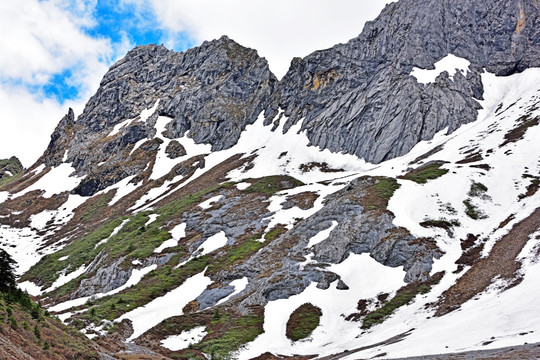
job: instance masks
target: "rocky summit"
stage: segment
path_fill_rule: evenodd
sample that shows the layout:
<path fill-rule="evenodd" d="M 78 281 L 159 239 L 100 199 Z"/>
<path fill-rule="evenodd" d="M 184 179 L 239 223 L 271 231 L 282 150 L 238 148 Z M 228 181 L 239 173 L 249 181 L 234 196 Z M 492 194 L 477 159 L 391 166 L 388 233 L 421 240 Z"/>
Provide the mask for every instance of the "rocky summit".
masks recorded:
<path fill-rule="evenodd" d="M 19 287 L 32 296 L 33 303 L 19 290 L 16 305 L 11 294 L 1 297 L 0 355 L 16 359 L 48 358 L 129 359 L 308 359 L 403 358 L 409 356 L 464 356 L 469 358 L 540 357 L 540 306 L 536 298 L 540 273 L 540 143 L 540 9 L 537 1 L 402 0 L 389 4 L 355 39 L 292 61 L 288 73 L 279 81 L 271 72 L 265 59 L 225 36 L 179 54 L 156 44 L 136 47 L 110 69 L 80 115 L 70 109 L 57 126 L 43 155 L 28 170 L 15 158 L 0 161 L 0 245 L 15 261 Z"/>

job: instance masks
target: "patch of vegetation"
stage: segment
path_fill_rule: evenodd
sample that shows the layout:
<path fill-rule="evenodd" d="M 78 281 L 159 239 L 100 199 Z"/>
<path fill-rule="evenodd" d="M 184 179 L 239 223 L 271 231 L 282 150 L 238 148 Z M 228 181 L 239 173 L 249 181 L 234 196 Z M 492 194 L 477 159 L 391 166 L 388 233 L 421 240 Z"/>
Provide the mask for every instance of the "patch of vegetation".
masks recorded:
<path fill-rule="evenodd" d="M 540 117 L 531 118 L 530 115 L 526 115 L 518 119 L 519 125 L 515 128 L 511 130 L 504 136 L 505 140 L 500 146 L 501 147 L 513 142 L 517 142 L 518 140 L 522 139 L 525 134 L 530 127 L 539 125 Z"/>
<path fill-rule="evenodd" d="M 291 315 L 286 325 L 286 336 L 293 341 L 296 341 L 307 338 L 319 325 L 322 314 L 321 309 L 309 303 L 305 303 L 295 310 Z"/>
<path fill-rule="evenodd" d="M 477 182 L 473 182 L 471 186 L 469 191 L 468 196 L 473 197 L 480 197 L 484 196 L 488 189 L 486 186 L 481 183 Z"/>
<path fill-rule="evenodd" d="M 292 177 L 283 175 L 278 175 L 274 176 L 270 176 L 257 179 L 247 179 L 252 184 L 244 190 L 247 192 L 252 192 L 261 193 L 266 195 L 271 196 L 280 191 L 294 188 L 296 187 L 306 185 L 298 180 Z"/>
<path fill-rule="evenodd" d="M 226 253 L 222 256 L 214 260 L 209 264 L 208 271 L 209 274 L 213 274 L 219 271 L 227 269 L 231 269 L 233 266 L 242 262 L 250 257 L 260 249 L 266 245 L 258 240 L 257 242 L 257 238 L 258 237 L 254 236 L 244 242 L 236 244 L 228 249 Z"/>
<path fill-rule="evenodd" d="M 469 155 L 463 159 L 459 161 L 456 162 L 456 164 L 468 164 L 470 163 L 482 161 L 484 159 L 481 153 L 480 152 L 476 152 Z"/>
<path fill-rule="evenodd" d="M 195 258 L 179 268 L 174 268 L 179 260 L 179 256 L 175 256 L 170 260 L 168 264 L 160 267 L 146 275 L 138 284 L 114 295 L 88 302 L 85 307 L 95 309 L 82 314 L 82 318 L 94 323 L 98 323 L 102 320 L 107 320 L 111 321 L 125 313 L 143 305 L 154 299 L 163 295 L 184 283 L 188 278 L 201 272 L 209 265 L 210 259 L 207 255 Z"/>
<path fill-rule="evenodd" d="M 97 197 L 93 200 L 90 200 L 89 206 L 81 217 L 81 221 L 85 223 L 90 223 L 101 217 L 103 211 L 108 205 L 108 204 L 112 199 L 114 195 L 113 192 L 109 192 Z"/>
<path fill-rule="evenodd" d="M 363 179 L 372 183 L 366 189 L 364 197 L 360 200 L 366 210 L 373 210 L 377 209 L 382 210 L 387 210 L 388 202 L 395 192 L 400 186 L 396 179 L 384 177 L 364 177 Z"/>
<path fill-rule="evenodd" d="M 420 223 L 421 226 L 426 228 L 431 227 L 435 227 L 442 228 L 446 230 L 450 230 L 454 227 L 458 227 L 461 225 L 459 221 L 454 219 L 452 220 L 440 219 L 434 220 L 436 219 L 430 219 Z"/>
<path fill-rule="evenodd" d="M 423 282 L 416 282 L 409 284 L 397 291 L 396 295 L 391 300 L 387 301 L 378 309 L 367 314 L 364 319 L 362 325 L 362 329 L 368 329 L 373 326 L 381 323 L 397 309 L 408 304 L 419 294 L 425 294 L 429 292 L 433 286 L 439 283 L 445 272 L 439 272 L 431 277 L 431 278 Z"/>
<path fill-rule="evenodd" d="M 522 200 L 523 199 L 527 197 L 533 196 L 540 188 L 540 178 L 529 176 L 533 179 L 530 180 L 530 184 L 526 187 L 526 192 L 523 194 L 518 195 L 518 199 Z"/>
<path fill-rule="evenodd" d="M 466 208 L 465 212 L 467 216 L 475 220 L 488 218 L 488 217 L 471 202 L 471 199 L 467 199 L 463 201 L 463 202 Z"/>
<path fill-rule="evenodd" d="M 256 314 L 238 317 L 232 317 L 228 315 L 220 315 L 220 317 L 212 320 L 210 328 L 214 328 L 212 335 L 198 344 L 192 346 L 196 349 L 210 355 L 212 359 L 226 359 L 230 358 L 230 353 L 237 350 L 243 345 L 252 341 L 259 335 L 263 333 L 264 316 Z"/>
<path fill-rule="evenodd" d="M 0 188 L 22 177 L 22 172 L 23 174 L 24 169 L 22 165 L 19 160 L 15 157 L 11 157 L 10 159 L 4 159 L 0 160 Z M 7 173 L 8 171 L 11 175 Z"/>
<path fill-rule="evenodd" d="M 106 244 L 95 247 L 99 242 L 109 237 L 117 226 L 121 224 L 124 218 L 121 218 L 107 222 L 94 231 L 71 243 L 61 250 L 55 253 L 44 256 L 41 260 L 22 276 L 22 281 L 29 280 L 40 284 L 45 288 L 51 286 L 58 277 L 60 272 L 64 270 L 70 271 L 74 271 L 84 264 L 93 260 Z M 65 256 L 69 257 L 63 261 L 58 260 Z"/>
<path fill-rule="evenodd" d="M 285 225 L 279 224 L 278 224 L 267 233 L 265 234 L 264 239 L 269 242 L 274 240 L 281 236 L 283 234 L 287 232 L 287 229 Z"/>
<path fill-rule="evenodd" d="M 403 179 L 410 180 L 420 184 L 425 184 L 428 180 L 432 180 L 440 177 L 446 174 L 449 170 L 445 169 L 441 169 L 441 166 L 445 163 L 439 162 L 435 162 L 433 163 L 429 163 L 409 172 L 402 176 L 397 177 Z"/>

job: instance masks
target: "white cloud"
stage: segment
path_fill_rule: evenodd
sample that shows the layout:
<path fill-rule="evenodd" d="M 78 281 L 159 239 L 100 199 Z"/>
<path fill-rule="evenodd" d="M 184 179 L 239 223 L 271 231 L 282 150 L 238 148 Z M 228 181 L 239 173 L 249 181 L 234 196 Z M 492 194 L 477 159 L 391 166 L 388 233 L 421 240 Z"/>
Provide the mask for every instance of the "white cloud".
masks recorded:
<path fill-rule="evenodd" d="M 365 22 L 375 18 L 390 0 L 212 0 L 146 0 L 152 7 L 161 26 L 169 32 L 168 45 L 174 45 L 178 33 L 185 32 L 197 42 L 218 38 L 222 35 L 227 35 L 241 44 L 255 49 L 269 61 L 271 69 L 278 77 L 282 77 L 287 70 L 293 57 L 298 56 L 303 57 L 316 50 L 324 49 L 357 36 L 361 31 Z M 141 4 L 141 0 L 122 0 L 128 2 Z"/>
<path fill-rule="evenodd" d="M 2 50 L 0 57 L 0 128 L 0 158 L 15 155 L 19 157 L 25 166 L 31 165 L 43 152 L 49 140 L 51 132 L 70 106 L 74 107 L 80 111 L 83 103 L 96 89 L 114 54 L 109 39 L 93 38 L 83 32 L 85 28 L 95 25 L 91 10 L 95 4 L 95 0 L 18 0 L 16 1 L 0 1 L 0 46 Z M 80 96 L 78 100 L 62 104 L 54 99 L 47 98 L 40 89 L 51 81 L 52 76 L 71 70 L 71 75 L 64 80 L 66 84 L 76 87 Z"/>

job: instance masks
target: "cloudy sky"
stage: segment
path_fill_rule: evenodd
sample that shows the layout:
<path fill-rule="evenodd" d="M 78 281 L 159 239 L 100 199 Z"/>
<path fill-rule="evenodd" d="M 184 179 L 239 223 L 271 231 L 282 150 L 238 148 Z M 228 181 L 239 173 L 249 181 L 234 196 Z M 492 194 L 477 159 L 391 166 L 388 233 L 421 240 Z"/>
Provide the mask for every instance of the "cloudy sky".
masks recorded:
<path fill-rule="evenodd" d="M 39 157 L 47 145 L 51 132 L 70 106 L 79 114 L 88 98 L 95 92 L 103 75 L 112 64 L 134 46 L 152 43 L 162 44 L 179 52 L 198 45 L 203 41 L 227 35 L 241 44 L 255 49 L 269 61 L 272 71 L 279 77 L 284 75 L 292 58 L 296 56 L 304 56 L 316 50 L 323 49 L 357 36 L 361 31 L 365 21 L 373 19 L 390 0 L 115 0 L 0 0 L 0 130 L 0 159 L 15 155 L 28 167 Z"/>

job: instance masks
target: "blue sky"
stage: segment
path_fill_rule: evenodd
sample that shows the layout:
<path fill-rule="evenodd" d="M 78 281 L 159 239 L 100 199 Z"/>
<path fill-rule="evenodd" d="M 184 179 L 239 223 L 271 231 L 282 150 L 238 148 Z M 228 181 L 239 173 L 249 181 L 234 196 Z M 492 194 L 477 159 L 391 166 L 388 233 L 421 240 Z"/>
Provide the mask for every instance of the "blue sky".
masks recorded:
<path fill-rule="evenodd" d="M 141 8 L 129 3 L 121 3 L 116 0 L 98 0 L 92 14 L 93 18 L 97 20 L 95 24 L 81 29 L 89 36 L 95 38 L 109 39 L 112 45 L 121 44 L 127 39 L 133 45 L 150 44 L 154 43 L 161 44 L 167 33 L 161 28 L 154 12 L 149 8 Z M 49 82 L 42 87 L 45 96 L 55 98 L 62 103 L 68 100 L 75 100 L 81 96 L 80 88 L 70 81 L 75 69 L 69 68 L 61 72 L 52 75 Z M 177 52 L 195 46 L 196 42 L 189 38 L 185 32 L 176 34 L 178 40 L 174 47 Z M 109 65 L 117 59 L 105 58 L 101 60 Z"/>
<path fill-rule="evenodd" d="M 365 21 L 373 19 L 390 0 L 124 0 L 1 0 L 0 5 L 0 116 L 0 159 L 14 155 L 18 156 L 25 166 L 29 166 L 42 154 L 57 123 L 71 106 L 77 115 L 81 113 L 88 98 L 96 91 L 103 76 L 111 65 L 122 57 L 134 46 L 156 43 L 178 51 L 199 45 L 205 40 L 211 40 L 227 35 L 241 44 L 258 50 L 259 54 L 268 60 L 271 69 L 279 78 L 284 75 L 293 57 L 300 56 L 347 41 L 360 33 Z"/>

